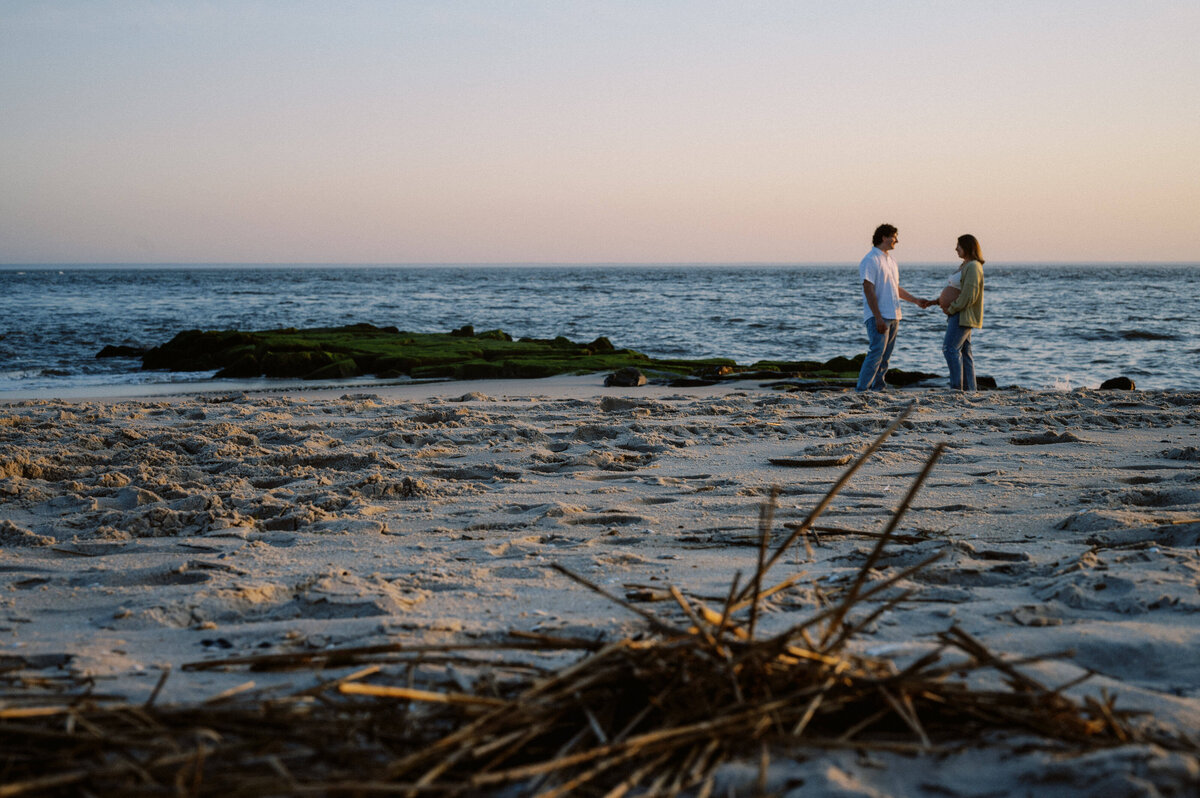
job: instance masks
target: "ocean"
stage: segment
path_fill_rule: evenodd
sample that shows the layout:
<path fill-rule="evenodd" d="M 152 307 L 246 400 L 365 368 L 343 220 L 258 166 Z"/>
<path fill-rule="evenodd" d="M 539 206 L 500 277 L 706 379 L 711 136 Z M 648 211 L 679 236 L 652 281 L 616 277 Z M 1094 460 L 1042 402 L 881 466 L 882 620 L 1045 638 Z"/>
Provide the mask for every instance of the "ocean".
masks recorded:
<path fill-rule="evenodd" d="M 184 330 L 338 326 L 362 322 L 420 332 L 446 332 L 470 323 L 479 331 L 499 328 L 516 337 L 565 337 L 582 342 L 606 335 L 614 344 L 658 357 L 729 357 L 744 365 L 760 360 L 822 360 L 866 351 L 856 264 L 797 266 L 771 265 L 253 266 L 0 266 L 0 399 L 70 397 L 173 388 L 220 390 L 225 384 L 206 373 L 146 372 L 134 358 L 96 359 L 104 345 L 155 346 Z M 1109 377 L 1128 376 L 1144 389 L 1200 388 L 1200 268 L 1194 265 L 1011 265 L 987 263 L 985 327 L 973 335 L 977 373 L 994 377 L 1000 385 L 1059 390 L 1096 386 Z M 906 303 L 892 367 L 945 374 L 940 347 L 945 317 L 935 308 L 923 311 Z M 901 260 L 901 285 L 918 296 L 936 297 L 956 264 L 907 264 Z"/>

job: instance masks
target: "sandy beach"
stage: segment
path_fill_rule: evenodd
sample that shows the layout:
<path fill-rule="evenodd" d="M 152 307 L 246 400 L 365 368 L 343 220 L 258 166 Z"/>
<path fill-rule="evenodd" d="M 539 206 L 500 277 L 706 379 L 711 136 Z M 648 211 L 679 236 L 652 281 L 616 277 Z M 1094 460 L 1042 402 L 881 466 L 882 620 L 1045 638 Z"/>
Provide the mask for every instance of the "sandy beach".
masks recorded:
<path fill-rule="evenodd" d="M 772 540 L 783 541 L 845 468 L 911 402 L 912 414 L 823 513 L 810 553 L 800 544 L 772 568 L 777 580 L 803 570 L 806 587 L 775 603 L 759 622 L 765 630 L 788 628 L 860 567 L 879 533 L 938 443 L 947 447 L 876 569 L 881 579 L 941 550 L 944 558 L 905 581 L 913 596 L 874 621 L 854 644 L 874 656 L 911 657 L 934 646 L 933 636 L 955 624 L 1006 657 L 1073 653 L 1028 666 L 1048 684 L 1066 684 L 1090 672 L 1072 695 L 1117 695 L 1116 706 L 1148 712 L 1146 721 L 1194 734 L 1200 727 L 1200 392 L 993 391 L 964 396 L 947 390 L 793 392 L 748 381 L 696 388 L 605 388 L 602 374 L 583 377 L 383 387 L 11 402 L 0 406 L 0 675 L 6 688 L 0 707 L 19 705 L 21 687 L 38 681 L 145 701 L 169 669 L 158 703 L 202 702 L 231 689 L 264 696 L 303 687 L 323 674 L 194 667 L 212 659 L 386 644 L 486 640 L 513 630 L 590 638 L 638 634 L 642 620 L 551 569 L 556 562 L 620 596 L 651 596 L 673 585 L 697 596 L 724 597 L 734 576 L 755 568 L 760 508 L 774 486 L 780 487 Z M 829 751 L 772 763 L 767 781 L 771 794 L 862 796 L 923 795 L 1196 795 L 1200 762 L 1193 754 L 1137 743 L 1077 755 L 999 740 L 937 757 Z M 719 794 L 750 794 L 758 771 L 730 765 Z"/>

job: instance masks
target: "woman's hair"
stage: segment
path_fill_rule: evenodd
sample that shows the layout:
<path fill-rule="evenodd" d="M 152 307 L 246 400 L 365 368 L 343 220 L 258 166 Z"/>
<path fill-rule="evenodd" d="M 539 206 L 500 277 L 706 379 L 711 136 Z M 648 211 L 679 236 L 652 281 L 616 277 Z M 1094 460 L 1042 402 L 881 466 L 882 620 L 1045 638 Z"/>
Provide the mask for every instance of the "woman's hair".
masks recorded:
<path fill-rule="evenodd" d="M 877 246 L 882 242 L 883 238 L 894 235 L 898 232 L 897 228 L 889 224 L 881 224 L 874 232 L 872 242 L 873 246 Z"/>
<path fill-rule="evenodd" d="M 967 259 L 978 261 L 981 265 L 985 263 L 984 259 L 981 254 L 979 242 L 973 235 L 965 234 L 958 237 L 957 242 L 959 247 L 961 247 Z"/>

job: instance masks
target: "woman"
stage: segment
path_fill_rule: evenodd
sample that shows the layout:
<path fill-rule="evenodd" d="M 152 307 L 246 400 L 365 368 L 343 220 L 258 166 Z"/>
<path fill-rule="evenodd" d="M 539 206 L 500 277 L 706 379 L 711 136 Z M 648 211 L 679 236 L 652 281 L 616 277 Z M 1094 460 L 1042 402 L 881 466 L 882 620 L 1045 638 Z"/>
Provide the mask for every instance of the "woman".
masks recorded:
<path fill-rule="evenodd" d="M 977 389 L 971 342 L 972 331 L 982 327 L 984 304 L 984 278 L 982 266 L 985 262 L 981 254 L 978 240 L 972 235 L 967 234 L 959 237 L 957 241 L 956 252 L 963 262 L 950 279 L 950 283 L 939 298 L 938 303 L 948 317 L 947 326 L 943 344 L 943 352 L 949 369 L 950 387 L 958 390 L 973 391 Z"/>

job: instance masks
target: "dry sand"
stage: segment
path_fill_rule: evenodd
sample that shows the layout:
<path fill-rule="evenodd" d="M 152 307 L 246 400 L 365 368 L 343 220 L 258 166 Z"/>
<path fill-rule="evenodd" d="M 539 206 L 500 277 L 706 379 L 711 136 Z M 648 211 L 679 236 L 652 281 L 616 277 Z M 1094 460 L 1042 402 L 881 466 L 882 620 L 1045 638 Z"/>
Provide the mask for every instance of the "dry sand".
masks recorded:
<path fill-rule="evenodd" d="M 749 382 L 701 388 L 604 388 L 600 376 L 528 381 L 178 396 L 131 399 L 25 401 L 0 405 L 0 678 L 93 679 L 96 691 L 143 700 L 170 666 L 159 702 L 197 702 L 252 680 L 264 696 L 331 675 L 184 669 L 188 663 L 233 656 L 378 644 L 487 640 L 512 629 L 594 637 L 634 633 L 640 619 L 547 568 L 558 562 L 619 594 L 675 584 L 698 596 L 724 597 L 735 572 L 753 572 L 759 508 L 773 485 L 781 488 L 774 539 L 804 517 L 843 470 L 837 463 L 859 452 L 911 401 L 914 413 L 832 504 L 820 526 L 880 531 L 938 441 L 949 447 L 898 531 L 925 540 L 893 545 L 878 570 L 884 576 L 945 548 L 947 556 L 909 581 L 914 599 L 881 617 L 855 645 L 873 654 L 908 658 L 933 646 L 932 635 L 956 623 L 998 653 L 1029 657 L 1072 649 L 1072 657 L 1031 666 L 1050 685 L 1095 672 L 1074 694 L 1116 693 L 1118 707 L 1144 709 L 1158 722 L 1195 734 L 1200 727 L 1200 392 L 1004 391 L 964 395 L 942 390 L 793 393 Z M 1133 745 L 1076 756 L 999 740 L 949 756 L 910 757 L 829 751 L 772 764 L 768 787 L 780 795 L 1197 795 L 1200 765 L 1193 756 Z M 775 603 L 762 627 L 786 629 L 857 570 L 872 542 L 865 537 L 824 533 L 810 558 L 801 546 L 773 567 L 777 580 L 802 569 L 809 587 Z M 759 774 L 751 764 L 726 767 L 720 794 L 750 790 Z"/>

